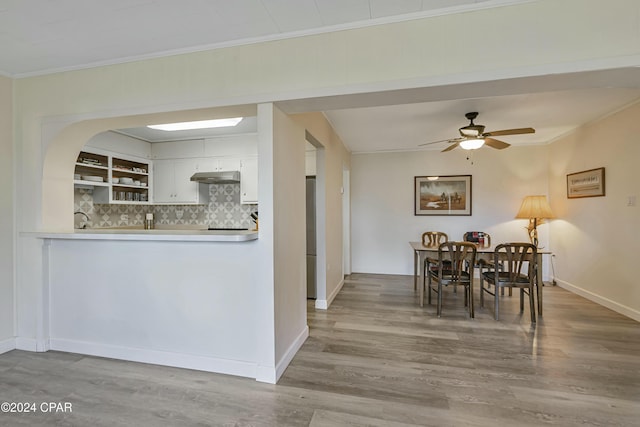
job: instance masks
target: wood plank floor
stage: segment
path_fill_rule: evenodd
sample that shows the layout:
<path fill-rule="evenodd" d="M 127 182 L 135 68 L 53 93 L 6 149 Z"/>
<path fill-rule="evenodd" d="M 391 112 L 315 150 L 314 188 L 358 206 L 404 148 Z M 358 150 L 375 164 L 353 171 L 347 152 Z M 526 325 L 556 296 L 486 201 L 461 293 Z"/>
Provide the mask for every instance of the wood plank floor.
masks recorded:
<path fill-rule="evenodd" d="M 0 426 L 68 425 L 73 426 L 310 426 L 314 427 L 337 426 L 636 426 L 640 425 L 640 324 L 557 287 L 545 287 L 545 316 L 535 325 L 530 324 L 528 310 L 520 316 L 517 296 L 502 298 L 500 322 L 493 320 L 491 302 L 483 309 L 476 307 L 476 319 L 469 319 L 463 306 L 463 294 L 446 290 L 442 318 L 437 319 L 434 306 L 419 307 L 411 276 L 356 274 L 346 277 L 344 287 L 328 311 L 315 311 L 309 303 L 310 336 L 276 386 L 236 377 L 57 352 L 37 353 L 14 351 L 0 355 L 0 402 L 71 402 L 73 413 L 0 414 Z"/>

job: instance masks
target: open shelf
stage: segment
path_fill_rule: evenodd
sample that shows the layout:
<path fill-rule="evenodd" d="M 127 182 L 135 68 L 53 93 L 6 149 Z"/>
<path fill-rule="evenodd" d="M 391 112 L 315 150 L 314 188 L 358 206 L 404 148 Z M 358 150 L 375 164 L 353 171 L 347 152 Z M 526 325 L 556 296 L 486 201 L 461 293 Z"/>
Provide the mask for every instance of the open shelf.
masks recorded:
<path fill-rule="evenodd" d="M 115 156 L 107 153 L 102 154 L 88 151 L 81 151 L 75 164 L 74 177 L 74 186 L 81 188 L 94 188 L 94 200 L 98 203 L 131 204 L 150 204 L 150 174 L 151 164 L 143 159 L 126 158 L 119 155 Z M 127 183 L 113 183 L 114 178 L 127 180 Z M 84 178 L 93 176 L 95 180 Z"/>

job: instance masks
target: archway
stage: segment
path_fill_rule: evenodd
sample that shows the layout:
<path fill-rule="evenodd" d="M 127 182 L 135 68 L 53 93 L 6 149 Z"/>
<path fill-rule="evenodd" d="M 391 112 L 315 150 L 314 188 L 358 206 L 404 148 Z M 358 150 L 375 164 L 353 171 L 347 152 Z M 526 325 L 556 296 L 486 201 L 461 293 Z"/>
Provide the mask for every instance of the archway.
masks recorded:
<path fill-rule="evenodd" d="M 73 167 L 78 154 L 87 141 L 96 134 L 113 129 L 136 127 L 161 122 L 173 122 L 244 116 L 254 116 L 258 113 L 256 105 L 243 105 L 236 106 L 135 115 L 83 120 L 70 118 L 67 125 L 60 130 L 53 130 L 48 132 L 44 128 L 42 144 L 46 152 L 43 163 L 42 186 L 42 229 L 49 231 L 68 231 L 73 229 L 73 216 L 69 214 L 73 211 Z M 59 121 L 49 127 L 60 127 Z"/>

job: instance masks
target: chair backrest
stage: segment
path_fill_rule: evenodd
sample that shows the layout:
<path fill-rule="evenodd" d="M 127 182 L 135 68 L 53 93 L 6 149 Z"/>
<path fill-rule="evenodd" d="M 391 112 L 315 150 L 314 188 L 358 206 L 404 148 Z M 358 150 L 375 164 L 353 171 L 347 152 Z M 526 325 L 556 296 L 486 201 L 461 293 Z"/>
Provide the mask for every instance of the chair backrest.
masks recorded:
<path fill-rule="evenodd" d="M 503 274 L 500 275 L 502 281 L 506 281 L 513 282 L 520 281 L 524 278 L 532 281 L 536 270 L 537 256 L 537 251 L 536 246 L 530 243 L 506 243 L 496 246 L 494 253 L 494 261 L 496 272 L 501 264 Z M 526 266 L 526 270 L 523 268 Z"/>
<path fill-rule="evenodd" d="M 448 236 L 445 232 L 431 231 L 427 231 L 422 234 L 422 242 L 423 246 L 434 247 L 438 247 L 442 243 L 448 241 Z"/>
<path fill-rule="evenodd" d="M 468 242 L 475 243 L 478 247 L 483 248 L 487 248 L 491 246 L 491 238 L 489 234 L 485 232 L 479 231 L 473 231 L 469 232 L 466 232 L 463 237 L 463 240 Z"/>
<path fill-rule="evenodd" d="M 477 249 L 476 245 L 470 242 L 461 242 L 450 241 L 439 244 L 438 248 L 439 270 L 446 269 L 448 273 L 450 272 L 453 280 L 456 280 L 462 276 L 462 272 L 465 271 L 468 266 L 474 266 L 477 253 Z M 473 276 L 472 272 L 466 272 Z"/>

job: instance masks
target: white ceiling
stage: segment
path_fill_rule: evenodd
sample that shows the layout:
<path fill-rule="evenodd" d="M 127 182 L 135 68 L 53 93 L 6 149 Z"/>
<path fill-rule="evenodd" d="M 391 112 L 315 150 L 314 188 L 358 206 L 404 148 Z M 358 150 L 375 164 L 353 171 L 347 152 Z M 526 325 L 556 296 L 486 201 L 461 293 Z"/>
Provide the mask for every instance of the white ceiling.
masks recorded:
<path fill-rule="evenodd" d="M 371 25 L 380 23 L 522 2 L 531 0 L 178 0 L 0 0 L 0 73 L 11 76 L 24 76 L 132 60 L 141 58 L 208 49 L 223 46 Z"/>
<path fill-rule="evenodd" d="M 535 145 L 546 144 L 584 124 L 598 119 L 613 111 L 640 99 L 640 89 L 631 90 L 626 88 L 596 88 L 567 91 L 559 91 L 467 99 L 456 99 L 433 102 L 326 111 L 326 114 L 335 130 L 348 145 L 351 152 L 366 152 L 396 150 L 415 150 L 420 144 L 460 137 L 458 129 L 469 124 L 464 113 L 475 111 L 480 113 L 474 123 L 485 125 L 485 132 L 516 128 L 531 127 L 536 130 L 535 134 L 506 136 L 496 138 L 513 145 Z M 448 146 L 448 142 L 427 145 L 423 149 L 442 150 Z"/>
<path fill-rule="evenodd" d="M 16 78 L 213 48 L 343 29 L 523 2 L 531 0 L 182 0 L 0 0 L 0 74 Z M 487 131 L 520 127 L 535 127 L 536 134 L 500 138 L 512 144 L 544 144 L 583 124 L 596 119 L 640 99 L 640 67 L 608 72 L 579 73 L 575 75 L 468 84 L 446 87 L 279 102 L 279 106 L 286 112 L 323 111 L 350 150 L 354 152 L 389 150 L 411 150 L 426 142 L 457 137 L 457 128 L 469 124 L 463 115 L 471 110 L 481 113 L 475 123 L 485 125 Z M 127 133 L 152 141 L 166 140 L 166 136 L 151 134 L 145 130 L 126 129 Z M 172 139 L 200 137 L 200 132 L 186 135 L 172 134 Z M 251 119 L 235 131 L 250 131 Z M 447 147 L 444 143 L 421 148 L 435 150 Z"/>

